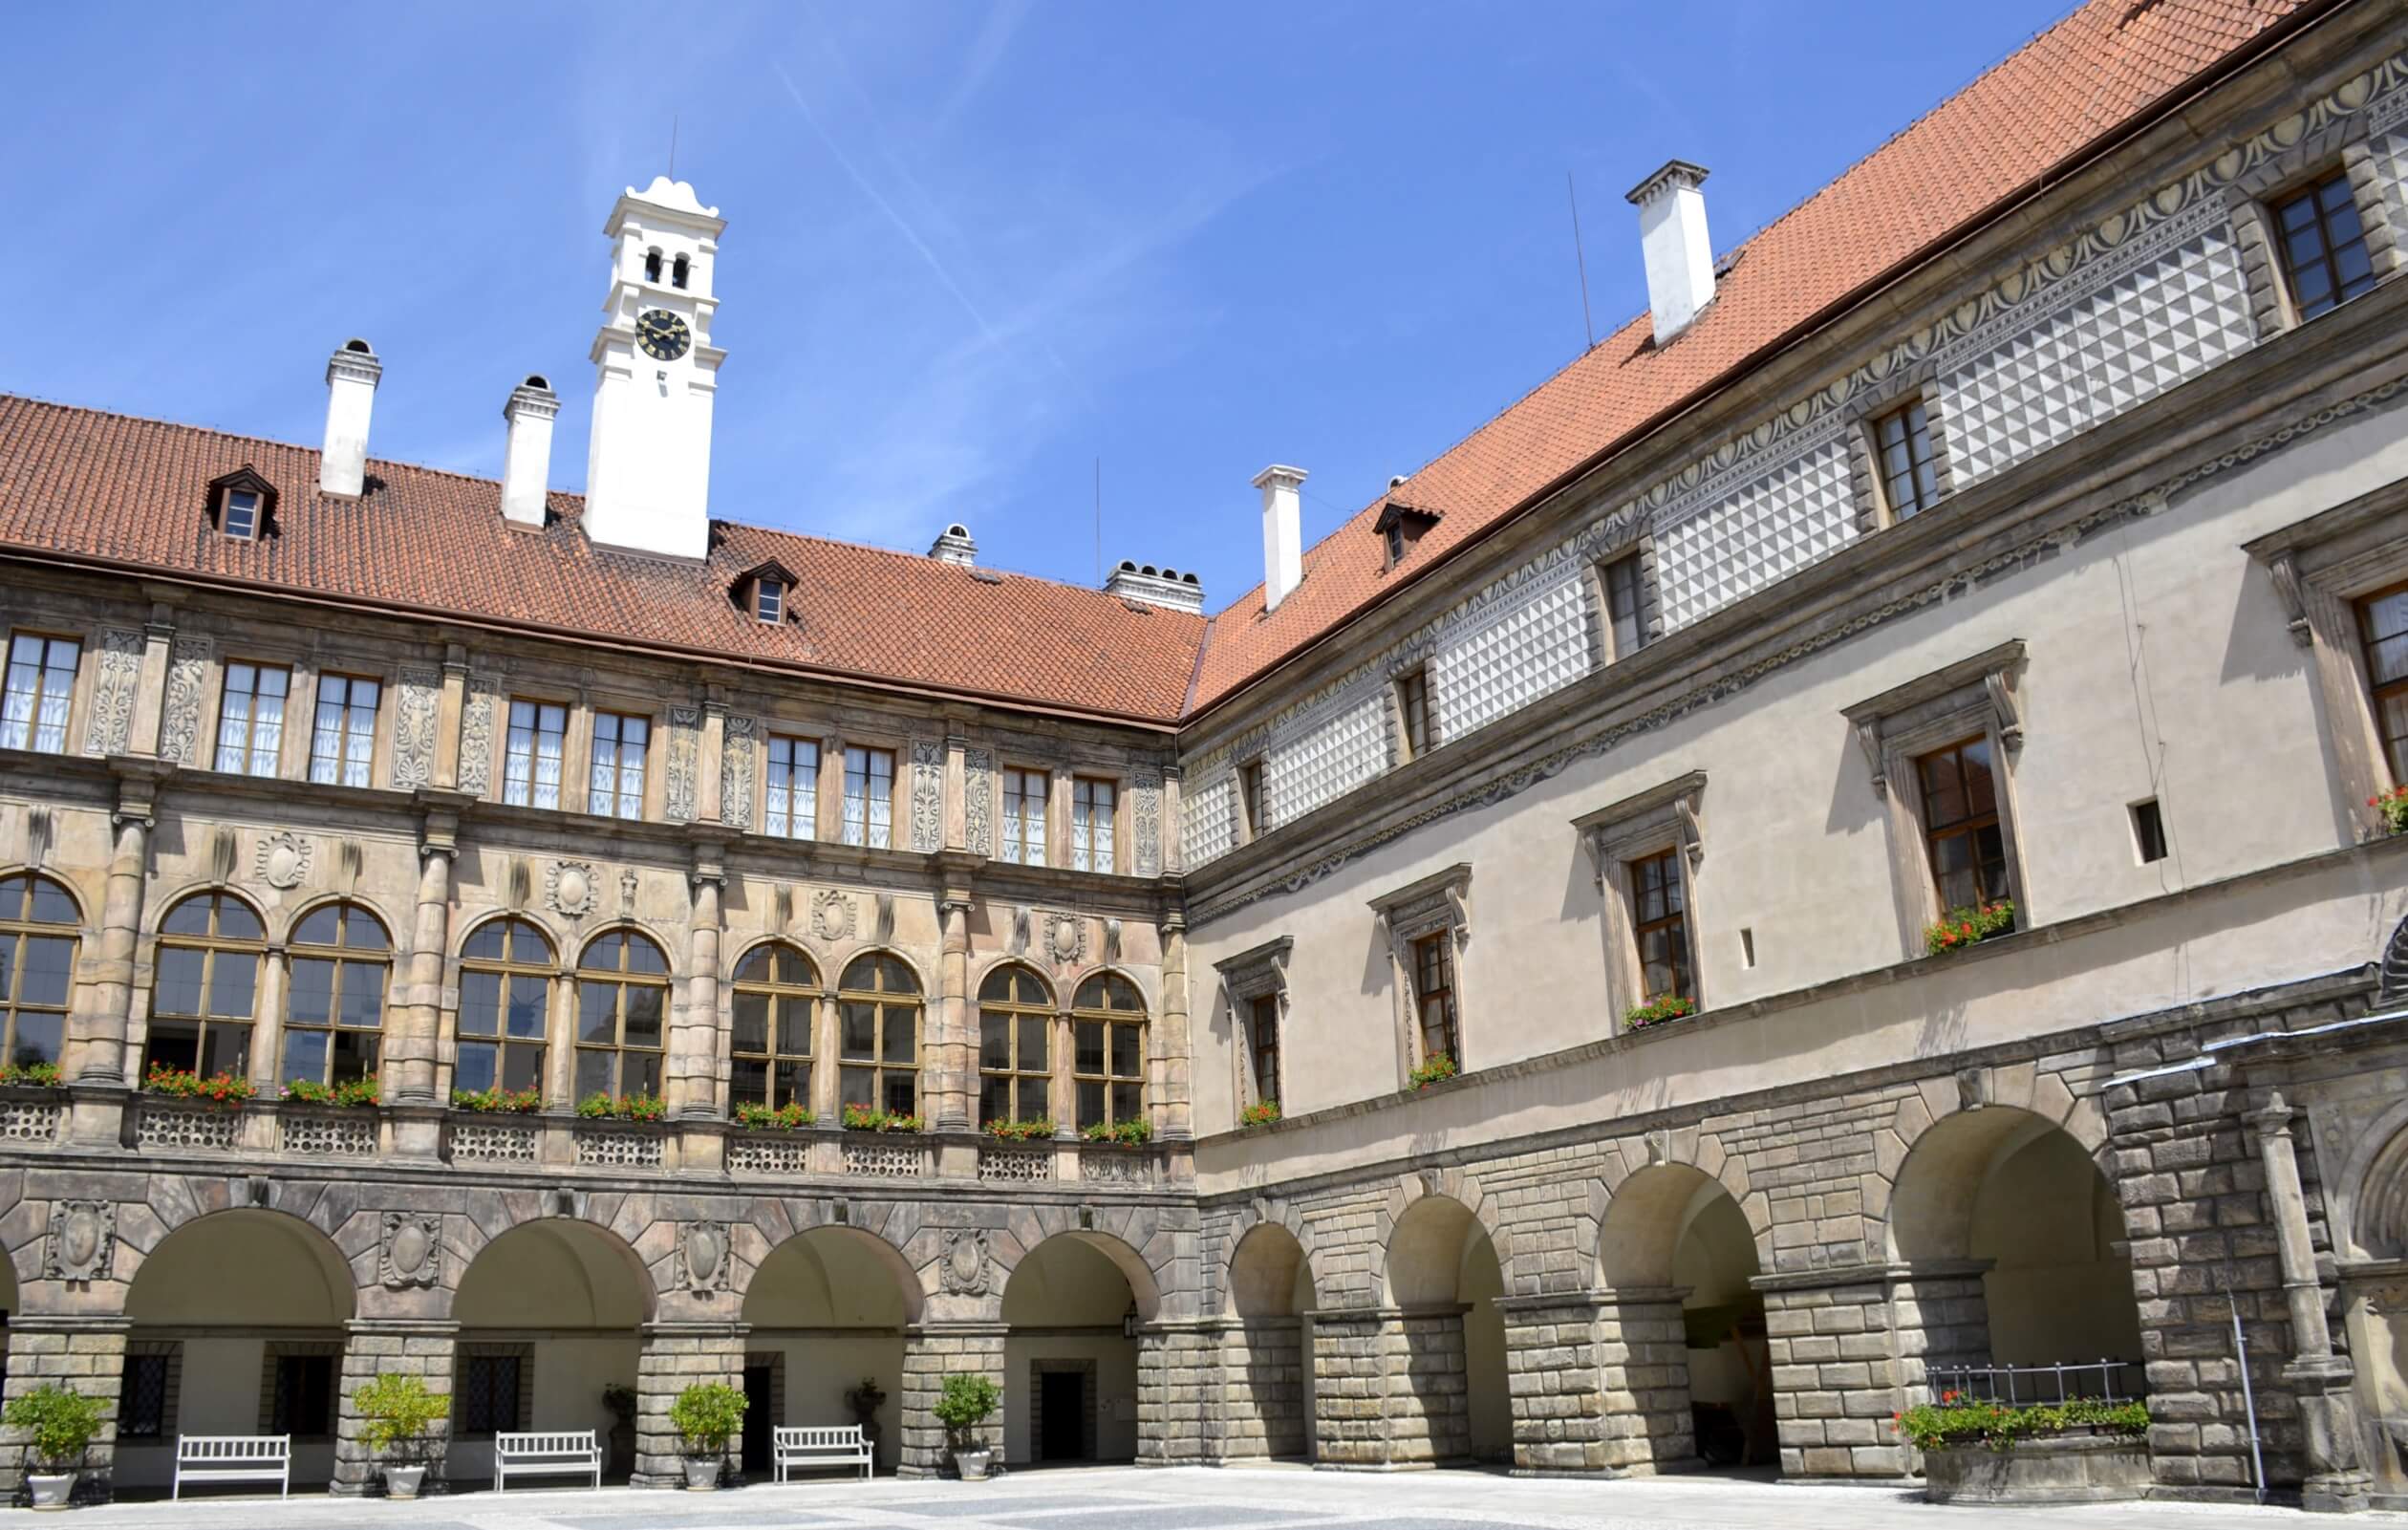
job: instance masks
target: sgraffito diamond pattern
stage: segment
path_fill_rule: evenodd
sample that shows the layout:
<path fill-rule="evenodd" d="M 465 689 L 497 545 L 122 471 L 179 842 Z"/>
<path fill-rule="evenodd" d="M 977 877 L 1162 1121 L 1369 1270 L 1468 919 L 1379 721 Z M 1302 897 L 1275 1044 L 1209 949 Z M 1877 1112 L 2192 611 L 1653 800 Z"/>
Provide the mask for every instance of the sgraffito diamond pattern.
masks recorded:
<path fill-rule="evenodd" d="M 1500 612 L 1478 626 L 1445 637 L 1430 662 L 1431 699 L 1441 739 L 1459 738 L 1582 677 L 1590 670 L 1589 632 L 1583 586 L 1578 567 L 1568 559 L 1559 571 L 1506 602 Z"/>
<path fill-rule="evenodd" d="M 2396 131 L 2374 141 L 2370 148 L 2377 177 L 2382 186 L 2395 228 L 2408 229 L 2408 131 Z"/>
<path fill-rule="evenodd" d="M 1274 747 L 1267 762 L 1271 797 L 1284 822 L 1341 795 L 1379 774 L 1386 766 L 1385 700 L 1375 688 L 1335 715 L 1324 719 L 1294 740 Z"/>
<path fill-rule="evenodd" d="M 1183 806 L 1182 846 L 1186 864 L 1192 869 L 1226 853 L 1233 848 L 1233 781 L 1226 775 L 1188 796 Z"/>
<path fill-rule="evenodd" d="M 1679 629 L 1838 550 L 1857 535 L 1845 440 L 1836 438 L 1814 448 L 1711 508 L 1657 533 L 1658 576 L 1666 632 Z"/>
<path fill-rule="evenodd" d="M 1944 414 L 1957 486 L 1979 481 L 2107 420 L 2247 347 L 2253 340 L 2247 287 L 2227 228 L 2210 229 L 1944 377 Z"/>

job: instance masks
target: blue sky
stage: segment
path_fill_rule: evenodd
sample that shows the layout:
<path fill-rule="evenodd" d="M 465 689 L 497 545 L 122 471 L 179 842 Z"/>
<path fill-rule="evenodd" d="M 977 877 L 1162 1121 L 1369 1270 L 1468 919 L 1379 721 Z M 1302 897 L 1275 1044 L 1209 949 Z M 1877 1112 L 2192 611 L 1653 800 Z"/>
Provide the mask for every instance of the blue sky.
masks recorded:
<path fill-rule="evenodd" d="M 1564 178 L 1577 176 L 1591 303 L 1602 334 L 1645 305 L 1629 186 L 1669 156 L 1704 162 L 1717 248 L 1737 243 L 2055 17 L 2065 0 L 1688 5 L 1105 4 L 1099 0 L 727 7 L 651 5 L 37 7 L 13 11 L 12 146 L 0 181 L 20 212 L 22 291 L 0 360 L 0 389 L 314 444 L 323 430 L 323 357 L 346 335 L 367 335 L 386 361 L 371 454 L 497 475 L 504 397 L 526 372 L 548 374 L 565 399 L 552 484 L 582 487 L 592 338 L 608 270 L 600 226 L 616 193 L 664 169 L 677 118 L 677 173 L 724 215 L 715 339 L 729 351 L 719 392 L 712 501 L 715 515 L 920 550 L 948 520 L 970 525 L 989 564 L 1086 583 L 1094 577 L 1094 464 L 1102 462 L 1103 555 L 1198 570 L 1215 610 L 1261 578 L 1256 470 L 1274 460 L 1307 467 L 1305 536 L 1313 540 L 1575 356 L 1584 341 Z"/>

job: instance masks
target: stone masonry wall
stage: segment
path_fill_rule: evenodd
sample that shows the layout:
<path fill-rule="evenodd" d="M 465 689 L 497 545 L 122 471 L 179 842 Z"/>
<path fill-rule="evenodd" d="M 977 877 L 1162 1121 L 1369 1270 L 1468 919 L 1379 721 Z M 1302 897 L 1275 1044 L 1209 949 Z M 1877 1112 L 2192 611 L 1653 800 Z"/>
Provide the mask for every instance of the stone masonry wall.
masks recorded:
<path fill-rule="evenodd" d="M 1138 1344 L 1138 1459 L 1141 1465 L 1193 1465 L 1215 1457 L 1221 1336 L 1217 1324 L 1150 1327 L 1140 1332 Z"/>
<path fill-rule="evenodd" d="M 458 1325 L 454 1324 L 356 1321 L 350 1323 L 340 1373 L 333 1491 L 343 1496 L 383 1492 L 383 1459 L 374 1456 L 360 1438 L 364 1420 L 355 1403 L 358 1391 L 384 1374 L 419 1376 L 429 1390 L 448 1401 L 454 1390 Z M 449 1438 L 451 1420 L 448 1405 L 444 1416 L 434 1425 L 419 1460 L 430 1467 L 425 1481 L 426 1490 L 441 1492 L 444 1476 L 441 1467 Z"/>
<path fill-rule="evenodd" d="M 128 1325 L 121 1320 L 79 1319 L 36 1319 L 15 1316 L 9 1329 L 5 1390 L 0 1388 L 0 1407 L 51 1384 L 100 1399 L 104 1406 L 102 1425 L 84 1454 L 75 1502 L 104 1502 L 108 1497 Z M 11 1428 L 0 1431 L 0 1490 L 11 1503 L 30 1502 L 24 1480 L 26 1471 L 44 1465 L 31 1460 L 26 1432 Z"/>
<path fill-rule="evenodd" d="M 1231 1324 L 1223 1334 L 1217 1381 L 1220 1392 L 1220 1453 L 1224 1458 L 1256 1458 L 1303 1455 L 1309 1446 L 1303 1324 L 1298 1319 L 1263 1319 Z"/>
<path fill-rule="evenodd" d="M 898 1476 L 930 1477 L 954 1474 L 946 1432 L 934 1413 L 946 1375 L 956 1372 L 984 1374 L 999 1388 L 1006 1387 L 1004 1350 L 1006 1328 L 1000 1323 L 928 1325 L 907 1331 L 898 1412 L 901 1423 Z M 1000 1457 L 1004 1444 L 1000 1410 L 977 1433 Z"/>
<path fill-rule="evenodd" d="M 668 1416 L 671 1404 L 685 1388 L 694 1384 L 715 1382 L 742 1390 L 746 1326 L 740 1324 L 695 1323 L 647 1325 L 637 1368 L 636 1458 L 633 1483 L 638 1486 L 682 1486 L 686 1445 Z"/>

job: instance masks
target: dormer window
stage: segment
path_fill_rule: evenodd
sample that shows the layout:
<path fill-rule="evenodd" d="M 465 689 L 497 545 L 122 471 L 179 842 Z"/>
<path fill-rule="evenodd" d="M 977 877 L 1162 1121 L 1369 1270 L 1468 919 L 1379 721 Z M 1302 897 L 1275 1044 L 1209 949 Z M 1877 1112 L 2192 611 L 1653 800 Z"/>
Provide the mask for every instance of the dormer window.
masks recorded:
<path fill-rule="evenodd" d="M 754 601 L 755 614 L 760 621 L 774 624 L 784 619 L 785 582 L 776 575 L 763 575 L 756 583 Z"/>
<path fill-rule="evenodd" d="M 228 536 L 247 540 L 256 537 L 260 513 L 261 497 L 257 491 L 245 488 L 229 487 L 225 490 L 221 518 L 221 529 Z"/>
<path fill-rule="evenodd" d="M 656 248 L 647 251 L 644 264 L 645 281 L 657 284 L 662 276 L 663 257 L 661 251 Z"/>
<path fill-rule="evenodd" d="M 791 595 L 796 582 L 793 572 L 778 562 L 769 561 L 748 570 L 730 585 L 728 593 L 733 604 L 762 624 L 782 625 L 789 619 Z"/>
<path fill-rule="evenodd" d="M 1384 540 L 1384 570 L 1392 570 L 1406 560 L 1421 537 L 1439 519 L 1435 513 L 1407 506 L 1391 498 L 1387 502 L 1373 528 Z"/>
<path fill-rule="evenodd" d="M 674 259 L 671 269 L 671 284 L 675 289 L 683 290 L 689 286 L 690 261 L 688 256 L 681 254 Z"/>
<path fill-rule="evenodd" d="M 271 531 L 276 497 L 272 485 L 247 464 L 209 482 L 205 511 L 220 534 L 243 540 L 258 540 Z"/>

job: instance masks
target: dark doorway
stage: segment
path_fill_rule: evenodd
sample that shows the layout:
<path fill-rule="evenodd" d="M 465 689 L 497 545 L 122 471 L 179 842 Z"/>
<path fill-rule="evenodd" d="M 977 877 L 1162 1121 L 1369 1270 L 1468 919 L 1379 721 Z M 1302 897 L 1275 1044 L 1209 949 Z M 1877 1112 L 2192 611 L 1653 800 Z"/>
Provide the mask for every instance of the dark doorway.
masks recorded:
<path fill-rule="evenodd" d="M 774 1415 L 774 1365 L 770 1360 L 747 1361 L 742 1373 L 742 1390 L 747 1401 L 742 1432 L 742 1469 L 747 1476 L 769 1474 L 772 1469 L 772 1432 L 776 1423 Z"/>
<path fill-rule="evenodd" d="M 1039 1461 L 1087 1460 L 1093 1453 L 1086 1433 L 1086 1375 L 1077 1371 L 1050 1371 L 1040 1374 L 1039 1437 L 1037 1455 Z"/>

